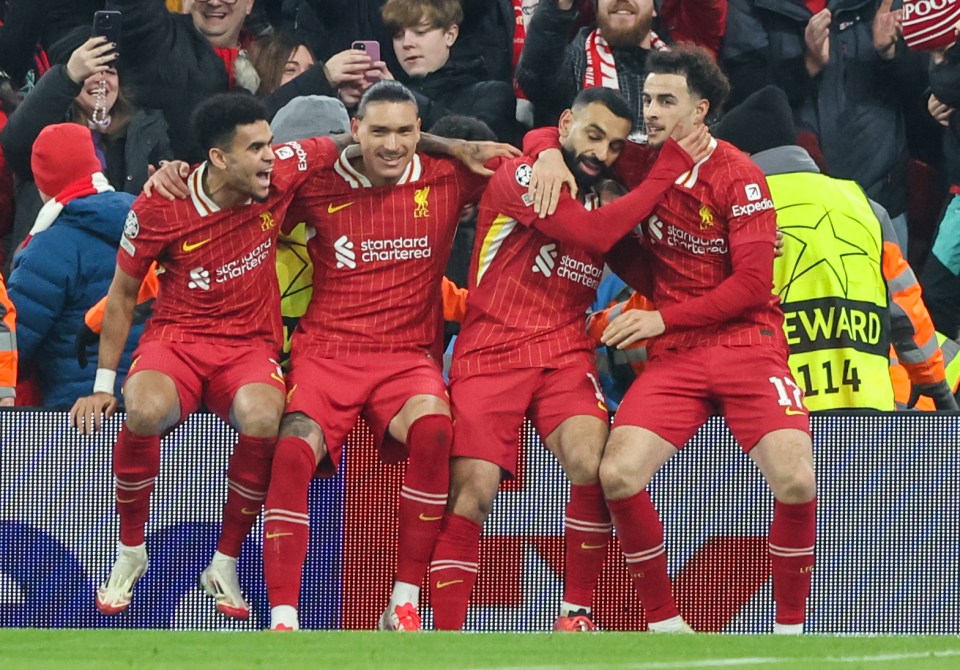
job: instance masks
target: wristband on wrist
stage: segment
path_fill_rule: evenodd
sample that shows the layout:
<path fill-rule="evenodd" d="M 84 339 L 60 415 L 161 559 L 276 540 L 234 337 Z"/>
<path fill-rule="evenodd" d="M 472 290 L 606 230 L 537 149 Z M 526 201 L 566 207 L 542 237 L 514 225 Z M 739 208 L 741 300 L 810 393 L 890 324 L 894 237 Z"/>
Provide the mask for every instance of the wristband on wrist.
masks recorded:
<path fill-rule="evenodd" d="M 95 393 L 101 392 L 113 395 L 116 378 L 116 371 L 103 368 L 97 368 L 93 391 Z"/>

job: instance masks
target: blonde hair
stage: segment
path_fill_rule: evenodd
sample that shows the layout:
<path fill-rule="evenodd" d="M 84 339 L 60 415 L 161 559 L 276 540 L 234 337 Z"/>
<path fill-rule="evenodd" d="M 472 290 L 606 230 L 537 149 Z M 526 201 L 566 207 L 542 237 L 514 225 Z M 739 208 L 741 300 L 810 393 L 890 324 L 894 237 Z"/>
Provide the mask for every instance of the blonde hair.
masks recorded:
<path fill-rule="evenodd" d="M 455 25 L 459 26 L 463 20 L 463 11 L 459 0 L 388 0 L 381 9 L 382 20 L 387 27 L 396 32 L 419 25 L 424 20 L 433 28 L 448 29 Z"/>

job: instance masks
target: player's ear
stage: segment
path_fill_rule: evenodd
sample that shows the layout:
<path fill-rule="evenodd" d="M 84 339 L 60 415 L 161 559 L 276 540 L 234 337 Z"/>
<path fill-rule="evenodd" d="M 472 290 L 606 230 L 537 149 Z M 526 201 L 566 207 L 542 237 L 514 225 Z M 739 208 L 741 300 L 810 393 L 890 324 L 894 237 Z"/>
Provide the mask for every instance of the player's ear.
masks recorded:
<path fill-rule="evenodd" d="M 359 143 L 358 135 L 359 125 L 359 121 L 355 118 L 351 118 L 351 132 L 355 143 Z"/>
<path fill-rule="evenodd" d="M 208 161 L 213 165 L 219 169 L 225 169 L 227 165 L 225 154 L 223 150 L 217 147 L 212 147 L 208 153 Z"/>
<path fill-rule="evenodd" d="M 563 111 L 559 120 L 558 126 L 560 134 L 560 138 L 564 139 L 569 136 L 570 131 L 573 121 L 573 110 L 568 108 Z"/>
<path fill-rule="evenodd" d="M 710 102 L 706 98 L 702 98 L 696 103 L 695 110 L 695 119 L 699 124 L 703 124 L 710 110 Z"/>

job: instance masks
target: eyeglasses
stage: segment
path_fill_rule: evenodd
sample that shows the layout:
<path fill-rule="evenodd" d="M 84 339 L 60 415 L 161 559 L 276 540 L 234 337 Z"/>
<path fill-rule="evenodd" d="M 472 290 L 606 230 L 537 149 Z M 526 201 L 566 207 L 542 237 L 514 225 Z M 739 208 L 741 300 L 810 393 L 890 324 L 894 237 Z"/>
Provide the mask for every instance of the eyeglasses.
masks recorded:
<path fill-rule="evenodd" d="M 221 4 L 232 5 L 236 4 L 239 0 L 220 0 Z M 200 4 L 206 4 L 210 2 L 210 0 L 194 0 L 195 3 Z"/>

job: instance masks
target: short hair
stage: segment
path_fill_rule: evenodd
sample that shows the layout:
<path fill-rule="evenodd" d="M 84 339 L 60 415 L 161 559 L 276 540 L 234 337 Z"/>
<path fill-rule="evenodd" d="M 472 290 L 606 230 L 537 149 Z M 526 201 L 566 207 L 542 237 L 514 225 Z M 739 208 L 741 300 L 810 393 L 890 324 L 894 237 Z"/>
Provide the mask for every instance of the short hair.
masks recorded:
<path fill-rule="evenodd" d="M 689 91 L 708 101 L 710 106 L 708 116 L 719 114 L 730 93 L 729 81 L 709 51 L 701 47 L 689 45 L 676 45 L 667 50 L 650 52 L 646 59 L 646 74 L 673 74 L 685 77 Z"/>
<path fill-rule="evenodd" d="M 571 104 L 571 109 L 575 110 L 585 107 L 590 104 L 597 103 L 601 104 L 617 117 L 627 120 L 633 124 L 635 120 L 635 116 L 626 98 L 618 91 L 610 88 L 598 86 L 581 90 Z"/>
<path fill-rule="evenodd" d="M 233 142 L 237 126 L 252 124 L 262 120 L 268 121 L 267 111 L 263 102 L 247 92 L 231 92 L 214 95 L 203 101 L 194 111 L 192 117 L 192 126 L 195 138 L 205 156 L 214 147 L 225 149 Z"/>
<path fill-rule="evenodd" d="M 459 139 L 469 141 L 497 141 L 497 137 L 491 128 L 483 121 L 477 118 L 464 115 L 448 114 L 438 119 L 429 130 L 431 134 L 446 138 Z"/>
<path fill-rule="evenodd" d="M 459 0 L 388 0 L 381 8 L 382 20 L 387 27 L 395 32 L 419 25 L 424 19 L 433 28 L 448 29 L 455 25 L 459 26 L 463 20 L 463 11 Z"/>
<path fill-rule="evenodd" d="M 416 98 L 408 88 L 396 80 L 381 80 L 373 85 L 362 95 L 354 115 L 356 119 L 363 120 L 368 105 L 381 102 L 412 103 L 419 113 L 419 109 Z"/>

